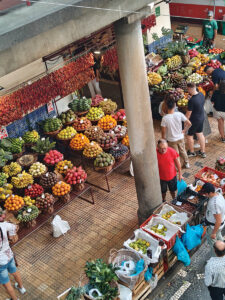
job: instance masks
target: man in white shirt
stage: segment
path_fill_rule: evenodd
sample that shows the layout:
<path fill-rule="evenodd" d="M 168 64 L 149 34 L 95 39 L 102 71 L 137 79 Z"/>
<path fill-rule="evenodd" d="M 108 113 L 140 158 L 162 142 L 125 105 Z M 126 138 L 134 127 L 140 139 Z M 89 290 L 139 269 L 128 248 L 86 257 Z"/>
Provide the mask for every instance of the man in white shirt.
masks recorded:
<path fill-rule="evenodd" d="M 225 216 L 225 201 L 224 197 L 220 194 L 215 192 L 215 187 L 210 183 L 205 183 L 201 189 L 201 193 L 202 193 L 208 197 L 209 197 L 209 200 L 207 205 L 206 216 L 206 222 L 207 228 L 206 235 L 209 246 L 210 244 L 212 251 L 213 249 L 213 246 L 217 239 L 223 241 L 223 238 L 221 232 L 224 226 Z"/>
<path fill-rule="evenodd" d="M 17 226 L 7 222 L 0 222 L 0 284 L 3 284 L 7 292 L 10 296 L 10 300 L 18 300 L 14 289 L 12 285 L 11 284 L 9 277 L 9 273 L 13 275 L 16 281 L 15 287 L 19 290 L 21 294 L 24 294 L 26 291 L 22 284 L 22 282 L 20 274 L 16 267 L 13 253 L 9 245 L 8 234 L 10 239 L 16 241 L 17 233 Z"/>
<path fill-rule="evenodd" d="M 205 283 L 209 290 L 212 300 L 223 300 L 223 294 L 225 297 L 225 243 L 221 241 L 216 241 L 214 245 L 214 249 L 216 254 L 216 257 L 211 257 L 208 261 L 205 268 Z"/>
<path fill-rule="evenodd" d="M 175 112 L 175 106 L 176 108 L 175 102 L 171 99 L 167 99 L 166 104 L 167 104 L 168 112 L 165 116 L 163 116 L 161 124 L 161 128 L 162 138 L 167 140 L 168 141 L 168 145 L 176 151 L 180 156 L 184 163 L 185 168 L 190 168 L 189 162 L 187 154 L 185 147 L 184 137 L 184 133 L 191 125 L 191 123 L 182 112 Z M 182 130 L 182 122 L 184 122 L 184 130 Z"/>

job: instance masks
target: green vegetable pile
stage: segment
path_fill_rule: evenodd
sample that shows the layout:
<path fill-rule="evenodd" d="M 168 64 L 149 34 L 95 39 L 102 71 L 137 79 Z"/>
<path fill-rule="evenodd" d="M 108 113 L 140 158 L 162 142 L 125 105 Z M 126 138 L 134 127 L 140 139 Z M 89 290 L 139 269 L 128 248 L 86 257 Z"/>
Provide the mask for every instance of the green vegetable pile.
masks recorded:
<path fill-rule="evenodd" d="M 39 214 L 39 210 L 36 206 L 32 205 L 30 206 L 26 206 L 21 209 L 18 213 L 17 218 L 20 222 L 29 222 L 37 218 L 38 214 Z"/>
<path fill-rule="evenodd" d="M 43 154 L 47 153 L 47 152 L 55 147 L 56 142 L 52 142 L 52 144 L 49 139 L 50 138 L 43 138 L 39 140 L 38 140 L 35 146 L 32 147 L 32 151 L 33 149 L 36 153 Z"/>
<path fill-rule="evenodd" d="M 11 152 L 3 150 L 4 149 L 0 149 L 0 167 L 1 167 L 5 166 L 8 161 L 13 159 L 13 156 Z"/>
<path fill-rule="evenodd" d="M 162 77 L 166 75 L 168 71 L 167 68 L 167 66 L 166 65 L 162 65 L 162 67 L 161 65 L 157 71 L 158 74 Z"/>
<path fill-rule="evenodd" d="M 23 148 L 24 142 L 25 141 L 21 138 L 6 138 L 1 141 L 0 147 L 6 151 L 16 154 L 14 153 L 21 153 Z"/>
<path fill-rule="evenodd" d="M 71 109 L 66 112 L 64 112 L 60 115 L 60 119 L 61 119 L 63 125 L 67 123 L 69 123 L 75 120 L 76 118 L 76 116 L 72 110 Z"/>
<path fill-rule="evenodd" d="M 86 262 L 85 269 L 86 276 L 88 277 L 89 281 L 89 285 L 90 287 L 98 289 L 102 295 L 102 296 L 97 298 L 97 299 L 102 300 L 113 300 L 118 294 L 118 288 L 113 286 L 113 282 L 117 281 L 119 279 L 118 278 L 115 273 L 119 268 L 115 267 L 111 264 L 108 264 L 104 263 L 102 259 L 97 259 L 96 261 Z"/>
<path fill-rule="evenodd" d="M 71 287 L 71 288 L 67 297 L 66 296 L 66 300 L 80 300 L 83 295 L 85 292 L 85 288 L 81 287 Z"/>
<path fill-rule="evenodd" d="M 7 174 L 6 174 L 2 172 L 0 174 L 0 187 L 1 187 L 7 182 L 7 178 L 8 178 Z"/>
<path fill-rule="evenodd" d="M 23 140 L 26 142 L 24 143 L 31 144 L 37 142 L 37 141 L 40 137 L 37 131 L 33 130 L 31 131 L 27 131 L 23 136 Z"/>
<path fill-rule="evenodd" d="M 78 99 L 74 99 L 68 106 L 70 107 L 72 111 L 76 112 L 80 112 L 87 111 L 91 108 L 91 104 L 92 100 L 85 97 Z"/>
<path fill-rule="evenodd" d="M 52 132 L 59 130 L 62 126 L 62 123 L 60 119 L 56 118 L 50 118 L 46 120 L 45 120 L 43 125 L 43 129 L 45 133 Z"/>
<path fill-rule="evenodd" d="M 96 158 L 94 162 L 94 166 L 97 167 L 107 167 L 111 165 L 115 162 L 115 159 L 111 154 L 103 152 L 99 154 Z"/>

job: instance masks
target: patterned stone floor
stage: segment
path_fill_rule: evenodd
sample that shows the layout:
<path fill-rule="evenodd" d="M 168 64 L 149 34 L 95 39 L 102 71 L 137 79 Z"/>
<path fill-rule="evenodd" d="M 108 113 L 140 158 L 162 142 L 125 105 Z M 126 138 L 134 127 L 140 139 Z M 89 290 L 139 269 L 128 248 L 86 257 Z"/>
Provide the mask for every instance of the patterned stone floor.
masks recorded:
<path fill-rule="evenodd" d="M 42 227 L 13 248 L 17 256 L 24 284 L 28 292 L 20 299 L 33 300 L 38 300 L 57 299 L 55 297 L 74 284 L 78 284 L 82 270 L 86 260 L 102 257 L 107 260 L 110 249 L 115 248 L 119 249 L 122 245 L 124 240 L 131 236 L 134 229 L 137 228 L 137 202 L 134 181 L 128 171 L 129 165 L 127 162 L 124 167 L 113 172 L 110 176 L 111 193 L 107 193 L 98 189 L 94 188 L 95 206 L 85 202 L 80 199 L 73 201 L 60 212 L 61 218 L 69 222 L 71 229 L 66 235 L 56 239 L 52 238 L 51 220 Z M 225 145 L 220 142 L 217 130 L 217 125 L 214 119 L 210 118 L 212 133 L 208 140 L 207 148 L 207 159 L 202 159 L 197 157 L 191 159 L 191 169 L 184 171 L 188 183 L 193 181 L 193 176 L 200 168 L 198 164 L 214 167 L 215 161 L 218 156 L 224 155 Z M 160 121 L 155 121 L 155 130 L 156 138 L 159 138 L 159 127 Z M 0 300 L 5 299 L 6 295 L 2 286 L 0 288 Z M 97 184 L 103 185 L 100 175 L 95 178 Z"/>

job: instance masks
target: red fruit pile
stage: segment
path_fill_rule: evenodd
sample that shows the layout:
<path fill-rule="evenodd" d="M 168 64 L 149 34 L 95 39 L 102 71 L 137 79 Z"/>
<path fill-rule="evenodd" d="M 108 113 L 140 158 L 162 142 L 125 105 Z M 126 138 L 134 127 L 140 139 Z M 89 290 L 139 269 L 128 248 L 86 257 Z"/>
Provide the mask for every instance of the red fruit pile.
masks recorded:
<path fill-rule="evenodd" d="M 44 158 L 44 162 L 48 164 L 49 165 L 54 165 L 60 161 L 64 160 L 63 159 L 63 154 L 56 150 L 51 150 L 47 153 L 46 154 Z"/>
<path fill-rule="evenodd" d="M 112 116 L 115 120 L 120 121 L 124 121 L 122 120 L 126 119 L 126 114 L 124 109 L 121 109 L 114 114 L 112 114 Z"/>
<path fill-rule="evenodd" d="M 195 48 L 192 49 L 188 51 L 188 52 L 190 56 L 190 58 L 196 57 L 199 53 Z"/>
<path fill-rule="evenodd" d="M 98 106 L 100 102 L 104 101 L 104 99 L 101 95 L 97 94 L 96 95 L 95 97 L 92 97 L 92 101 L 91 106 Z"/>
<path fill-rule="evenodd" d="M 30 196 L 31 198 L 35 198 L 41 195 L 44 191 L 43 187 L 40 185 L 38 184 L 34 184 L 29 186 L 27 187 L 29 188 L 25 189 L 25 196 Z"/>
<path fill-rule="evenodd" d="M 72 169 L 68 170 L 66 174 L 65 181 L 69 184 L 73 185 L 79 183 L 85 182 L 86 178 L 87 178 L 87 174 L 83 169 L 82 167 L 73 167 Z"/>
<path fill-rule="evenodd" d="M 220 68 L 221 64 L 218 60 L 211 60 L 210 63 L 206 64 L 209 66 L 213 67 L 215 69 Z"/>

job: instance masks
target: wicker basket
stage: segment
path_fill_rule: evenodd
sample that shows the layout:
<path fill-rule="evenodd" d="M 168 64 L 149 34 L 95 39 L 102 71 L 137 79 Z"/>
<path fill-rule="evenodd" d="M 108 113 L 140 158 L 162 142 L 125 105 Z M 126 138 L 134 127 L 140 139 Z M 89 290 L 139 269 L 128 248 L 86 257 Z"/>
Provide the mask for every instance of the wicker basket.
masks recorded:
<path fill-rule="evenodd" d="M 13 154 L 13 160 L 15 160 L 21 157 L 21 155 L 22 157 L 25 151 L 25 146 L 23 146 L 22 151 L 23 152 Z"/>
<path fill-rule="evenodd" d="M 79 112 L 75 112 L 75 113 L 77 116 L 81 116 L 86 114 L 90 111 L 88 109 L 87 111 Z"/>
<path fill-rule="evenodd" d="M 33 161 L 27 164 L 25 164 L 23 163 L 21 158 L 24 157 L 22 156 L 18 158 L 17 158 L 16 162 L 22 167 L 25 168 L 29 168 L 33 163 L 37 162 L 38 158 L 38 155 L 36 154 L 26 154 L 33 157 Z M 25 156 L 27 155 L 23 155 Z"/>
<path fill-rule="evenodd" d="M 106 173 L 112 170 L 115 163 L 112 164 L 112 165 L 105 167 L 94 167 L 95 171 L 102 172 L 102 173 Z"/>
<path fill-rule="evenodd" d="M 78 183 L 74 185 L 73 186 L 73 190 L 77 192 L 79 192 L 83 190 L 84 190 L 85 186 L 85 184 L 83 181 L 82 183 Z"/>
<path fill-rule="evenodd" d="M 119 266 L 125 261 L 132 261 L 136 264 L 141 258 L 138 253 L 135 252 L 130 250 L 124 249 L 117 250 L 115 249 L 111 249 L 109 259 L 109 263 L 111 263 L 114 265 Z M 132 290 L 137 285 L 143 280 L 145 271 L 146 271 L 147 267 L 146 265 L 144 269 L 140 274 L 139 274 L 135 276 L 130 276 L 124 275 L 118 272 L 116 272 L 118 277 L 122 282 L 123 283 Z"/>
<path fill-rule="evenodd" d="M 25 146 L 26 150 L 31 151 L 33 146 L 37 143 L 35 142 L 33 143 L 25 143 Z"/>
<path fill-rule="evenodd" d="M 28 222 L 22 222 L 23 226 L 27 228 L 34 228 L 35 227 L 37 223 L 36 219 L 34 219 Z"/>
<path fill-rule="evenodd" d="M 64 127 L 72 125 L 76 120 L 75 118 L 74 120 L 73 120 L 69 122 L 64 123 L 63 126 L 66 126 Z"/>
<path fill-rule="evenodd" d="M 125 161 L 129 154 L 129 151 L 122 156 L 116 159 L 116 160 L 118 163 L 124 161 Z"/>
<path fill-rule="evenodd" d="M 43 134 L 50 136 L 55 136 L 61 131 L 62 127 L 62 125 L 58 130 L 51 132 L 46 132 Z"/>
<path fill-rule="evenodd" d="M 68 193 L 62 196 L 60 196 L 60 200 L 64 203 L 68 203 L 71 199 L 70 193 Z"/>

